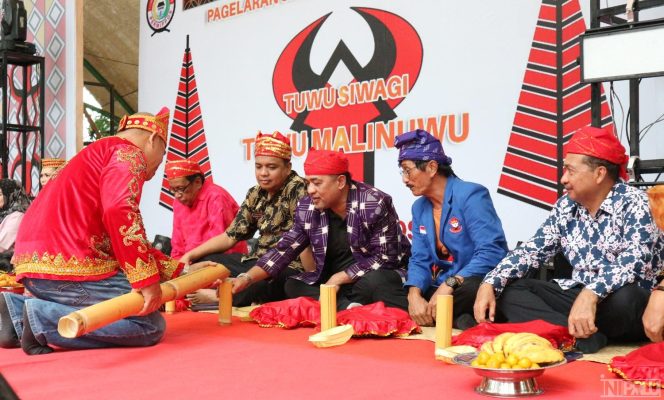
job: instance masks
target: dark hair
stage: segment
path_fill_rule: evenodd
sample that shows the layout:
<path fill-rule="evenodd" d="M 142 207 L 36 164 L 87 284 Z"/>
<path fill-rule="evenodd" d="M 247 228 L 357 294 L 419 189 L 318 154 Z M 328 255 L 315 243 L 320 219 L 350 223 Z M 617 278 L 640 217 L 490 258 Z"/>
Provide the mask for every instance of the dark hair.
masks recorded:
<path fill-rule="evenodd" d="M 451 166 L 438 163 L 437 174 L 445 177 L 456 176 Z M 419 170 L 424 171 L 427 164 L 432 160 L 417 160 L 413 162 Z"/>
<path fill-rule="evenodd" d="M 620 165 L 612 163 L 606 160 L 590 156 L 585 155 L 583 160 L 585 164 L 591 167 L 593 171 L 601 166 L 605 167 L 607 171 L 607 176 L 613 180 L 613 182 L 617 182 L 619 179 Z"/>
<path fill-rule="evenodd" d="M 199 173 L 195 174 L 186 176 L 186 178 L 190 183 L 195 181 L 196 179 L 196 178 L 200 177 L 201 181 L 201 183 L 203 183 L 205 182 L 205 178 L 203 174 L 200 174 Z"/>

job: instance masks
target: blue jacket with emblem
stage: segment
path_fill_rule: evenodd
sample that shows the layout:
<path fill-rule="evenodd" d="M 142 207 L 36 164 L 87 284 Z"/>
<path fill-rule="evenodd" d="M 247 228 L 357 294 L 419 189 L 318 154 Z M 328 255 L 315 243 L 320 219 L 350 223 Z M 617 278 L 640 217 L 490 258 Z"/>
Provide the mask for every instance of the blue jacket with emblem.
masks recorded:
<path fill-rule="evenodd" d="M 405 286 L 416 286 L 424 293 L 432 286 L 439 286 L 450 276 L 458 275 L 463 277 L 478 276 L 482 277 L 496 266 L 507 253 L 507 244 L 500 220 L 496 213 L 488 189 L 478 184 L 464 181 L 451 175 L 447 180 L 442 207 L 440 239 L 453 257 L 452 262 L 442 260 L 437 256 L 435 244 L 436 239 L 432 204 L 425 196 L 416 200 L 412 207 L 413 226 L 412 231 L 412 246 Z M 435 281 L 432 273 L 432 265 L 438 266 L 439 273 Z"/>

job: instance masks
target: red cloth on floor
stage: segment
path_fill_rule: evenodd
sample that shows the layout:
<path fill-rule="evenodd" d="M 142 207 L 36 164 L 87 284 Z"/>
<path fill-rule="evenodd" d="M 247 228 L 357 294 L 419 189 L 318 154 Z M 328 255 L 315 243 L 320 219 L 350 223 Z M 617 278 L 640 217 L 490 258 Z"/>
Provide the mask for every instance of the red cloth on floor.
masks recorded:
<path fill-rule="evenodd" d="M 410 317 L 408 313 L 398 308 L 386 307 L 383 302 L 377 302 L 372 304 L 361 306 L 338 312 L 337 317 L 337 321 L 339 325 L 349 324 L 353 326 L 354 330 L 354 336 L 407 336 L 413 332 L 420 333 L 421 329 Z"/>
<path fill-rule="evenodd" d="M 574 339 L 569 333 L 567 327 L 552 324 L 542 320 L 536 320 L 522 323 L 481 323 L 474 327 L 466 330 L 460 334 L 452 338 L 452 345 L 469 345 L 478 348 L 484 343 L 491 340 L 496 336 L 502 333 L 509 332 L 519 333 L 520 332 L 528 332 L 536 334 L 549 340 L 555 348 L 571 348 L 574 343 Z"/>
<path fill-rule="evenodd" d="M 315 326 L 320 324 L 320 303 L 308 297 L 300 297 L 298 298 L 266 303 L 251 311 L 249 315 L 253 319 L 262 327 L 282 327 L 287 329 L 291 329 L 300 326 Z"/>
<path fill-rule="evenodd" d="M 634 383 L 646 386 L 664 387 L 664 342 L 648 344 L 631 352 L 625 356 L 618 356 L 613 358 L 609 365 L 609 370 L 624 379 L 635 381 Z"/>

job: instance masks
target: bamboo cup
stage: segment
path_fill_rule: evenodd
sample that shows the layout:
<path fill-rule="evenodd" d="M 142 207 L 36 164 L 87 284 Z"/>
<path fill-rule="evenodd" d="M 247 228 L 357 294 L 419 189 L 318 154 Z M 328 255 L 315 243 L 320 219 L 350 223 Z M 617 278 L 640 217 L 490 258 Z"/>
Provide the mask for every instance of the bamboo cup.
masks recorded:
<path fill-rule="evenodd" d="M 436 316 L 435 343 L 435 349 L 443 349 L 451 346 L 453 311 L 453 295 L 438 295 L 437 301 Z"/>
<path fill-rule="evenodd" d="M 114 322 L 136 314 L 142 309 L 144 302 L 143 296 L 135 291 L 107 300 L 71 313 L 61 318 L 58 323 L 58 331 L 64 338 L 76 338 Z M 218 265 L 206 267 L 161 284 L 162 296 L 162 302 L 174 300 L 202 288 L 207 287 L 219 279 L 226 279 L 231 272 L 222 265 Z"/>
<path fill-rule="evenodd" d="M 321 318 L 321 332 L 331 328 L 336 327 L 337 323 L 336 293 L 336 285 L 330 285 L 322 284 L 320 287 L 320 296 Z"/>
<path fill-rule="evenodd" d="M 230 325 L 232 322 L 232 281 L 228 280 L 224 280 L 219 289 L 219 314 L 218 321 L 219 325 Z"/>

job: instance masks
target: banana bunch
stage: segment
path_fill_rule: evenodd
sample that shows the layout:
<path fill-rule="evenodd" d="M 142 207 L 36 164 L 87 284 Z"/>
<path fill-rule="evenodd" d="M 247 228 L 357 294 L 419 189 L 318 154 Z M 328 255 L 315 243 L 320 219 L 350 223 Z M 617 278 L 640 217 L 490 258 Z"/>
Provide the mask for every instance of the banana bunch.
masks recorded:
<path fill-rule="evenodd" d="M 564 358 L 562 351 L 554 348 L 548 340 L 532 333 L 509 333 L 503 333 L 495 337 L 493 341 L 486 342 L 481 346 L 480 351 L 484 351 L 490 356 L 494 354 L 501 353 L 506 358 L 513 355 L 520 359 L 525 358 L 529 359 L 532 363 L 540 364 L 545 363 L 552 363 L 562 361 Z"/>

